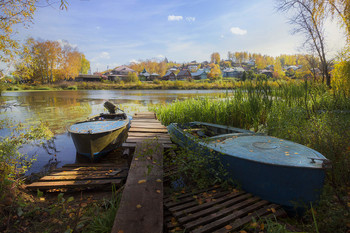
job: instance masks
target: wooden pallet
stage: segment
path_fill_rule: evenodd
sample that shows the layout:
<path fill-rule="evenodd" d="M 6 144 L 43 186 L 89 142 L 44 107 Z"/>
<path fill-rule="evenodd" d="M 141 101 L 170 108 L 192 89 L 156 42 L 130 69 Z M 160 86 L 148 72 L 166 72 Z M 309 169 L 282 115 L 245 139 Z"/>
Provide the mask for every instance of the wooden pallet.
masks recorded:
<path fill-rule="evenodd" d="M 186 230 L 186 232 L 204 233 L 207 232 L 235 232 L 240 229 L 246 224 L 252 221 L 252 219 L 267 218 L 275 216 L 277 217 L 286 215 L 285 211 L 278 205 L 269 203 L 269 202 L 253 196 L 251 194 L 235 190 L 229 192 L 212 187 L 211 189 L 194 192 L 190 192 L 179 195 L 175 197 L 167 197 L 164 201 L 164 205 L 169 214 L 165 219 L 166 224 L 169 231 L 173 229 L 180 230 Z"/>
<path fill-rule="evenodd" d="M 54 170 L 48 175 L 43 177 L 37 182 L 27 185 L 26 188 L 34 190 L 38 189 L 42 190 L 65 189 L 77 189 L 98 188 L 107 187 L 113 185 L 119 186 L 123 184 L 127 176 L 128 168 L 124 166 L 116 166 L 116 164 L 88 163 L 90 164 L 67 164 L 60 168 Z"/>

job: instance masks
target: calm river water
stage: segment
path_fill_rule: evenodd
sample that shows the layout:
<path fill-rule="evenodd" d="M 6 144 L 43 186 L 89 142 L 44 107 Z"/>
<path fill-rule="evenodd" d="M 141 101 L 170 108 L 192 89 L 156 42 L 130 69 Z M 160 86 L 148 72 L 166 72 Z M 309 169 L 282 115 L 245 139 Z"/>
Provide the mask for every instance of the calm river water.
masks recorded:
<path fill-rule="evenodd" d="M 131 115 L 135 112 L 144 111 L 148 110 L 148 105 L 155 104 L 165 104 L 170 103 L 178 99 L 182 99 L 203 96 L 216 97 L 220 94 L 227 92 L 223 90 L 86 90 L 84 91 L 60 91 L 16 92 L 5 92 L 0 98 L 1 107 L 0 119 L 6 118 L 29 125 L 41 122 L 46 122 L 54 133 L 55 137 L 39 146 L 35 145 L 26 145 L 21 148 L 21 152 L 28 154 L 30 157 L 36 155 L 36 160 L 28 173 L 39 172 L 53 165 L 60 167 L 68 163 L 74 163 L 76 160 L 76 151 L 73 142 L 67 132 L 67 127 L 77 121 L 85 119 L 90 116 L 106 111 L 103 106 L 103 103 L 108 100 L 116 104 L 128 114 Z M 10 129 L 0 130 L 0 137 L 9 135 Z"/>

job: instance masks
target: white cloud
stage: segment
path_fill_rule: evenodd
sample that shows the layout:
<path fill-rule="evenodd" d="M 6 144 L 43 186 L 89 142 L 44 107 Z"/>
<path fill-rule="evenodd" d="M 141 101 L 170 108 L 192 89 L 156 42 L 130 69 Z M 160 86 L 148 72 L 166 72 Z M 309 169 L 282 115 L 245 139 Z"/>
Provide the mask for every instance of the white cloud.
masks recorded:
<path fill-rule="evenodd" d="M 194 22 L 195 21 L 195 17 L 186 17 L 186 21 L 190 22 Z"/>
<path fill-rule="evenodd" d="M 239 35 L 243 35 L 247 34 L 247 30 L 242 29 L 238 27 L 232 27 L 230 30 L 232 34 Z"/>
<path fill-rule="evenodd" d="M 99 58 L 110 59 L 110 54 L 107 52 L 102 52 L 99 54 Z"/>
<path fill-rule="evenodd" d="M 161 54 L 160 54 L 155 57 L 159 58 L 165 58 L 165 56 Z"/>
<path fill-rule="evenodd" d="M 73 48 L 77 48 L 77 44 L 72 44 L 70 43 L 66 40 L 58 39 L 57 41 L 60 45 L 60 46 L 64 47 L 65 46 L 69 46 Z"/>
<path fill-rule="evenodd" d="M 130 63 L 136 63 L 136 64 L 140 62 L 135 59 L 133 59 L 128 62 Z"/>
<path fill-rule="evenodd" d="M 181 16 L 169 15 L 168 17 L 168 21 L 178 21 L 183 20 L 183 16 Z"/>

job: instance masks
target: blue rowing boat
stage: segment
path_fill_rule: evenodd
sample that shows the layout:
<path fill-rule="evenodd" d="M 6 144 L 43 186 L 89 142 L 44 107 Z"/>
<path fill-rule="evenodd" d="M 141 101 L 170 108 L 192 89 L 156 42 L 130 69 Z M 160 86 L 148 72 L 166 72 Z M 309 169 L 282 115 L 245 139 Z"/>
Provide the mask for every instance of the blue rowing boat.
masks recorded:
<path fill-rule="evenodd" d="M 78 154 L 80 154 L 88 157 L 92 160 L 96 160 L 100 158 L 120 145 L 126 140 L 128 131 L 130 127 L 131 121 L 131 117 L 126 115 L 125 113 L 100 113 L 102 114 L 93 117 L 85 121 L 78 122 L 69 127 L 68 130 L 72 138 Z"/>
<path fill-rule="evenodd" d="M 251 131 L 225 126 L 200 122 L 190 122 L 192 123 L 181 124 L 173 123 L 168 126 L 168 130 L 173 140 L 181 146 L 189 148 L 199 152 L 202 155 L 215 154 L 228 173 L 228 178 L 231 178 L 240 184 L 243 190 L 258 196 L 263 199 L 282 205 L 285 209 L 291 213 L 297 211 L 303 210 L 305 206 L 318 200 L 324 183 L 326 168 L 330 167 L 330 161 L 318 152 L 305 146 L 289 141 L 261 134 L 257 134 Z"/>

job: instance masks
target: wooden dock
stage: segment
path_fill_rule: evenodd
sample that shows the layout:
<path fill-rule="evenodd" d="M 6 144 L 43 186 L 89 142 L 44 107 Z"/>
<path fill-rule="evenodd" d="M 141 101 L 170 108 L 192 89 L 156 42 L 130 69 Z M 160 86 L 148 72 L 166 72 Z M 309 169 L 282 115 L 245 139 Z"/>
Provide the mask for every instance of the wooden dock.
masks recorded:
<path fill-rule="evenodd" d="M 163 155 L 164 149 L 173 147 L 173 145 L 168 134 L 166 127 L 162 125 L 156 118 L 155 114 L 151 112 L 135 113 L 129 132 L 127 141 L 122 146 L 126 148 L 130 148 L 134 151 L 131 162 L 129 175 L 126 182 L 119 208 L 117 213 L 112 231 L 114 233 L 124 232 L 125 233 L 130 232 L 159 233 L 163 232 Z"/>

